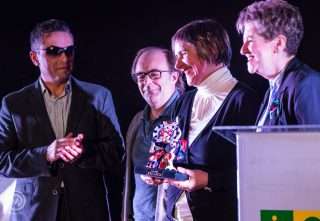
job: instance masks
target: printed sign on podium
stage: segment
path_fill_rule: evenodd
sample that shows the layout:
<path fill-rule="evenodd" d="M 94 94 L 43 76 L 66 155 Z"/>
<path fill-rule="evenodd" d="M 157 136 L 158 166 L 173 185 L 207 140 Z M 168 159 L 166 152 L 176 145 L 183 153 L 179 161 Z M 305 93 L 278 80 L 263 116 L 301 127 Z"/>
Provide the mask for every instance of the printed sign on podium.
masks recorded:
<path fill-rule="evenodd" d="M 320 221 L 320 125 L 314 125 L 312 126 L 293 126 L 281 127 L 277 126 L 265 128 L 257 127 L 243 127 L 215 128 L 221 135 L 234 133 L 234 140 L 232 137 L 229 141 L 235 141 L 237 150 L 238 182 L 238 199 L 239 221 L 246 221 Z"/>

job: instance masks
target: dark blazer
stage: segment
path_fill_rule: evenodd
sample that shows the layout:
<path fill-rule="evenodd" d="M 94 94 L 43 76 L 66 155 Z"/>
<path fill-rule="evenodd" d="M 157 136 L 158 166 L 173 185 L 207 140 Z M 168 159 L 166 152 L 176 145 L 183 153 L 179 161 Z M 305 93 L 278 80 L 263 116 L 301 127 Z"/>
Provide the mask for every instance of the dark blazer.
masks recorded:
<path fill-rule="evenodd" d="M 276 98 L 278 101 L 277 110 L 273 111 L 271 119 L 268 117 L 266 120 L 265 125 L 285 125 L 308 124 L 320 124 L 320 116 L 319 112 L 320 108 L 320 73 L 312 69 L 308 66 L 297 59 L 298 58 L 293 58 L 289 63 L 284 71 L 280 86 L 276 94 Z M 266 93 L 263 104 L 262 102 L 256 124 L 258 122 L 267 106 L 270 89 Z"/>
<path fill-rule="evenodd" d="M 208 185 L 213 191 L 209 191 L 204 189 L 197 190 L 190 193 L 186 192 L 188 203 L 194 220 L 201 221 L 206 221 L 211 219 L 222 221 L 237 221 L 237 200 L 236 155 L 236 149 L 235 145 L 212 130 L 212 126 L 235 125 L 248 125 L 253 124 L 257 114 L 260 101 L 254 92 L 242 84 L 238 82 L 228 95 L 216 113 L 190 146 L 188 144 L 187 155 L 187 161 L 180 166 L 192 169 L 200 169 L 208 172 Z M 191 111 L 196 90 L 184 94 L 176 107 L 176 111 L 173 115 L 173 120 L 177 115 L 179 118 L 179 124 L 182 131 L 182 138 L 187 140 L 190 124 Z M 182 193 L 182 191 L 173 186 L 169 186 L 167 193 L 167 220 L 172 220 L 175 204 Z"/>
<path fill-rule="evenodd" d="M 126 136 L 126 160 L 125 177 L 125 181 L 123 197 L 122 212 L 122 221 L 130 221 L 134 220 L 133 215 L 133 199 L 135 186 L 134 185 L 134 167 L 132 164 L 132 155 L 134 140 L 137 134 L 138 129 L 143 119 L 143 111 L 139 111 L 134 117 L 130 123 L 129 127 L 128 128 Z"/>
<path fill-rule="evenodd" d="M 59 187 L 62 179 L 65 186 L 65 196 L 67 200 L 70 214 L 72 220 L 83 221 L 87 220 L 94 221 L 108 220 L 108 212 L 107 195 L 110 191 L 106 185 L 109 179 L 121 177 L 120 161 L 123 153 L 122 139 L 113 104 L 111 93 L 103 87 L 71 78 L 72 92 L 72 99 L 67 124 L 67 133 L 71 132 L 74 134 L 83 133 L 85 137 L 84 143 L 85 151 L 81 158 L 72 164 L 63 163 L 63 160 L 50 165 L 46 159 L 47 146 L 55 140 L 55 136 L 46 109 L 40 86 L 38 81 L 18 91 L 11 93 L 3 98 L 0 114 L 0 174 L 6 177 L 17 178 L 15 194 L 15 201 L 11 213 L 11 221 L 18 221 L 43 220 L 50 221 L 56 221 L 59 194 Z"/>

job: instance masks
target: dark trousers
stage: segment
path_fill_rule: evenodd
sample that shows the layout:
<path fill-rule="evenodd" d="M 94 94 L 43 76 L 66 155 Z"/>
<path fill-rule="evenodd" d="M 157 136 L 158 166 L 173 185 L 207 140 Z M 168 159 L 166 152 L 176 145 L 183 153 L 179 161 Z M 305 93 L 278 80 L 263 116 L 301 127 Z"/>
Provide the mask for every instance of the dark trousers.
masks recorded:
<path fill-rule="evenodd" d="M 57 221 L 72 221 L 70 217 L 68 205 L 67 199 L 65 195 L 64 188 L 60 188 L 59 202 L 58 204 Z"/>

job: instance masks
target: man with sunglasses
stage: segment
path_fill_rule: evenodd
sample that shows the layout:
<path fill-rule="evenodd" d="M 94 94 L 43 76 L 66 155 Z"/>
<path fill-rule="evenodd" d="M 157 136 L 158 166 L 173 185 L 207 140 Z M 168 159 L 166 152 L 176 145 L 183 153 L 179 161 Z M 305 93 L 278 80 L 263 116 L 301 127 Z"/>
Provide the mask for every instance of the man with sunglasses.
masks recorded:
<path fill-rule="evenodd" d="M 148 161 L 149 151 L 151 144 L 152 134 L 156 126 L 163 121 L 169 118 L 169 113 L 177 99 L 184 91 L 184 83 L 180 74 L 174 68 L 174 58 L 172 52 L 169 50 L 157 47 L 147 47 L 138 51 L 133 62 L 131 76 L 136 83 L 141 94 L 147 104 L 143 111 L 138 112 L 132 120 L 127 132 L 126 147 L 127 158 L 126 165 L 126 176 L 123 211 L 123 220 L 148 221 L 154 221 L 155 217 L 156 203 L 158 186 L 147 185 L 153 181 L 149 178 L 134 172 L 136 168 L 144 168 Z"/>
<path fill-rule="evenodd" d="M 115 180 L 121 178 L 121 160 L 123 152 L 122 140 L 119 126 L 115 112 L 111 94 L 108 90 L 100 86 L 78 80 L 71 76 L 74 57 L 74 40 L 72 32 L 66 23 L 59 20 L 52 19 L 37 24 L 31 33 L 30 38 L 31 47 L 30 56 L 32 63 L 40 69 L 40 77 L 36 82 L 4 97 L 0 113 L 0 174 L 6 177 L 17 178 L 14 200 L 10 220 L 15 221 L 45 220 L 50 221 L 82 221 L 86 220 L 95 221 L 108 220 L 108 204 L 106 188 L 110 180 Z M 107 192 L 113 192 L 109 188 Z"/>

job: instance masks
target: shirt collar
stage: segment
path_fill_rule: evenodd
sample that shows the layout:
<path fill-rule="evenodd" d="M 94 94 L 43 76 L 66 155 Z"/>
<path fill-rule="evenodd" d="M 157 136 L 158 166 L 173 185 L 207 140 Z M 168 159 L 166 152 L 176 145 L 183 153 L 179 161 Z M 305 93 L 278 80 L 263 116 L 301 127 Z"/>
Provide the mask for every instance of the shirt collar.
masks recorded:
<path fill-rule="evenodd" d="M 50 95 L 49 91 L 45 85 L 42 79 L 41 78 L 40 76 L 39 81 L 42 94 L 49 93 Z M 70 77 L 69 79 L 65 85 L 65 91 L 63 95 L 61 96 L 63 96 L 70 93 L 71 91 L 71 82 Z"/>
<path fill-rule="evenodd" d="M 277 75 L 274 79 L 269 80 L 269 84 L 270 88 L 275 88 L 273 89 L 277 90 L 279 89 L 282 78 L 284 71 L 281 72 L 281 73 Z"/>
<path fill-rule="evenodd" d="M 234 85 L 237 81 L 232 75 L 230 71 L 227 66 L 223 66 L 223 67 L 217 70 L 211 74 L 203 81 L 197 86 L 198 92 L 204 95 L 220 94 L 221 92 L 224 93 L 226 89 L 230 86 L 230 84 Z"/>
<path fill-rule="evenodd" d="M 169 112 L 169 107 L 180 95 L 180 94 L 176 89 L 175 91 L 166 103 L 164 109 L 164 111 L 160 114 L 159 118 L 161 117 L 168 116 L 170 111 Z M 143 118 L 146 120 L 149 120 L 150 119 L 149 114 L 151 110 L 150 109 L 149 105 L 145 105 L 147 106 L 144 108 Z"/>
<path fill-rule="evenodd" d="M 275 78 L 269 80 L 269 84 L 270 88 L 275 88 L 273 89 L 278 90 L 282 81 L 284 74 L 286 71 L 288 67 L 289 66 L 290 66 L 292 59 L 293 61 L 295 57 L 294 57 L 290 58 L 290 59 L 285 66 L 279 73 Z"/>

